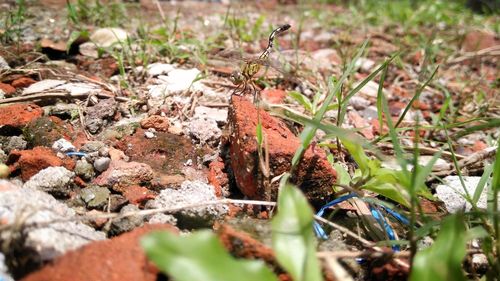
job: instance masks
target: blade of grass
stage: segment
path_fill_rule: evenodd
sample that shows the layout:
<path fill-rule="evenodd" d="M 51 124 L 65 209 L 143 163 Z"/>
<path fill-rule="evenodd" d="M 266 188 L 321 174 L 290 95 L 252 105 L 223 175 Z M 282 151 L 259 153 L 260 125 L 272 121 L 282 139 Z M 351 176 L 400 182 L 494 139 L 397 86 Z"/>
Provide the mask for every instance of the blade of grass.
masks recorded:
<path fill-rule="evenodd" d="M 313 121 L 320 121 L 323 117 L 326 112 L 328 106 L 336 95 L 340 90 L 344 82 L 353 71 L 355 67 L 355 63 L 363 53 L 367 45 L 368 41 L 365 41 L 337 83 L 336 83 L 334 88 L 332 90 L 332 83 L 330 79 L 329 86 L 329 92 L 324 102 L 318 111 L 314 116 Z M 313 125 L 306 125 L 299 137 L 301 141 L 301 145 L 296 151 L 292 160 L 291 173 L 297 166 L 304 153 L 309 146 L 318 128 Z"/>

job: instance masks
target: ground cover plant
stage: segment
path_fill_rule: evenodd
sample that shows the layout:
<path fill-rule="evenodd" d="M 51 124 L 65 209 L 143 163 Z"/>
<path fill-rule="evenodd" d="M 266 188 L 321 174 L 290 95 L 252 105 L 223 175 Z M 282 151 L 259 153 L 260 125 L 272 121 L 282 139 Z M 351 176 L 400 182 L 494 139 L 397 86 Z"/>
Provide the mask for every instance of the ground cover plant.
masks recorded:
<path fill-rule="evenodd" d="M 35 0 L 1 2 L 0 23 L 0 265 L 0 280 L 233 280 L 498 280 L 500 275 L 500 78 L 499 71 L 500 37 L 499 4 L 494 1 L 198 1 L 82 1 Z"/>

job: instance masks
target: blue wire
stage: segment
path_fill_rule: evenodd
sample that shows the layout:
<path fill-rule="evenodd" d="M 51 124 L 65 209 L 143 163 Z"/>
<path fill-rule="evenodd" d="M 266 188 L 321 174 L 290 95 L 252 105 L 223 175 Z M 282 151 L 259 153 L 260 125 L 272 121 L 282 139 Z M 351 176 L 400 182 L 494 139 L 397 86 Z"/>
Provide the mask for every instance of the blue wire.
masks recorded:
<path fill-rule="evenodd" d="M 335 199 L 335 200 L 331 201 L 323 206 L 316 214 L 317 216 L 322 217 L 323 214 L 326 209 L 342 202 L 349 199 L 358 196 L 354 193 L 350 193 L 350 194 L 345 195 Z M 327 235 L 319 223 L 315 221 L 314 224 L 314 229 L 317 236 L 322 238 L 323 239 L 328 239 Z"/>
<path fill-rule="evenodd" d="M 382 225 L 390 240 L 396 241 L 396 237 L 394 231 L 390 225 L 387 222 L 383 216 L 383 215 L 379 210 L 375 208 L 370 205 L 370 210 L 372 214 L 373 217 Z M 392 247 L 393 251 L 398 252 L 400 249 L 398 245 L 393 245 Z"/>
<path fill-rule="evenodd" d="M 87 153 L 83 152 L 66 152 L 68 153 L 64 153 L 68 156 L 78 156 L 83 157 L 87 155 Z"/>
<path fill-rule="evenodd" d="M 405 215 L 400 214 L 397 212 L 388 207 L 379 204 L 380 208 L 381 207 L 387 212 L 399 221 L 404 224 L 409 226 L 410 224 L 410 223 L 409 219 L 404 216 Z"/>

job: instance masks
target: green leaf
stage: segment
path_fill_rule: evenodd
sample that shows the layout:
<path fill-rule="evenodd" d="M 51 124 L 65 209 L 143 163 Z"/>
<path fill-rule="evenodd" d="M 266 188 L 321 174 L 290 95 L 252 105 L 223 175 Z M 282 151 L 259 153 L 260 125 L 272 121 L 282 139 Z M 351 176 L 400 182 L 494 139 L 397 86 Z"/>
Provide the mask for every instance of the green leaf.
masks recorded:
<path fill-rule="evenodd" d="M 66 46 L 66 50 L 68 53 L 70 49 L 72 44 L 78 39 L 81 38 L 88 38 L 89 36 L 89 32 L 85 30 L 81 30 L 83 31 L 72 31 L 67 42 Z"/>
<path fill-rule="evenodd" d="M 466 253 L 466 248 L 465 229 L 462 216 L 456 215 L 447 218 L 443 223 L 437 238 L 432 246 L 416 253 L 413 263 L 412 271 L 410 275 L 410 281 L 445 281 L 452 280 L 456 281 L 467 280 L 464 275 L 462 268 L 462 262 Z"/>
<path fill-rule="evenodd" d="M 493 170 L 493 165 L 489 165 L 484 168 L 483 175 L 482 175 L 480 180 L 477 185 L 473 195 L 472 201 L 473 201 L 476 205 L 479 200 L 481 195 L 488 180 Z"/>
<path fill-rule="evenodd" d="M 313 212 L 302 192 L 294 186 L 282 181 L 279 194 L 278 199 L 278 213 L 272 220 L 272 244 L 278 261 L 283 268 L 291 275 L 293 280 L 298 281 L 314 281 L 323 280 L 319 263 L 316 256 L 316 243 L 313 231 Z"/>
<path fill-rule="evenodd" d="M 263 142 L 262 126 L 261 122 L 258 122 L 256 128 L 256 135 L 258 146 L 261 147 Z"/>
<path fill-rule="evenodd" d="M 295 91 L 292 91 L 288 93 L 290 96 L 291 97 L 307 110 L 308 112 L 313 113 L 313 106 L 311 102 L 306 96 L 299 92 Z"/>
<path fill-rule="evenodd" d="M 337 174 L 337 183 L 343 185 L 349 185 L 351 181 L 351 178 L 348 172 L 343 166 L 338 163 L 334 163 L 334 169 L 336 170 Z"/>
<path fill-rule="evenodd" d="M 253 281 L 258 280 L 273 281 L 277 281 L 276 277 L 269 268 L 267 268 L 263 262 L 259 261 L 236 260 L 226 251 L 217 238 L 210 230 L 202 230 L 186 236 L 180 236 L 167 232 L 155 232 L 147 235 L 141 239 L 141 244 L 150 260 L 154 262 L 162 272 L 166 273 L 174 279 L 178 281 L 190 281 L 194 280 L 215 281 L 229 281 L 236 280 Z"/>
<path fill-rule="evenodd" d="M 494 165 L 492 182 L 491 183 L 491 190 L 494 192 L 500 192 L 500 139 L 498 139 L 497 142 L 497 148 L 495 162 L 493 165 Z"/>

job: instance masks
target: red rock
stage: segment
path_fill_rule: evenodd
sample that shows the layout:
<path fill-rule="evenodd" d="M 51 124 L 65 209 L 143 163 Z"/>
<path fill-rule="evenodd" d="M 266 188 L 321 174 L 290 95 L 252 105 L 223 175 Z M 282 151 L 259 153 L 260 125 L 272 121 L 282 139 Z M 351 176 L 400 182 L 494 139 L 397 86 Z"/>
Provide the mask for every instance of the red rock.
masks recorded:
<path fill-rule="evenodd" d="M 225 168 L 224 161 L 223 163 L 222 159 L 218 158 L 217 160 L 210 163 L 209 166 L 209 171 L 207 176 L 208 178 L 208 182 L 215 187 L 215 192 L 217 197 L 221 197 L 223 188 L 226 188 L 229 182 L 228 175 L 223 171 Z"/>
<path fill-rule="evenodd" d="M 247 196 L 254 199 L 265 199 L 263 185 L 259 183 L 256 134 L 257 116 L 257 110 L 253 104 L 244 97 L 233 95 L 231 101 L 228 122 L 230 130 L 229 141 L 232 168 L 239 189 Z M 336 179 L 336 173 L 326 159 L 325 153 L 319 149 L 315 150 L 308 148 L 305 153 L 293 176 L 293 180 L 309 199 L 322 201 L 333 193 L 332 186 Z M 260 116 L 263 132 L 267 138 L 269 151 L 270 165 L 270 177 L 272 178 L 290 170 L 292 156 L 300 145 L 300 141 L 286 126 L 283 122 L 271 116 L 264 110 L 260 110 Z M 271 185 L 271 197 L 276 199 L 278 184 L 277 182 Z"/>
<path fill-rule="evenodd" d="M 124 160 L 126 157 L 126 156 L 123 151 L 116 149 L 111 147 L 109 150 L 109 154 L 112 161 Z"/>
<path fill-rule="evenodd" d="M 167 117 L 165 117 L 157 115 L 153 115 L 143 119 L 140 123 L 142 128 L 146 129 L 153 128 L 157 130 L 157 131 L 161 131 L 166 132 L 168 129 L 169 125 L 169 121 Z"/>
<path fill-rule="evenodd" d="M 150 182 L 153 178 L 153 171 L 149 165 L 143 163 L 135 162 L 127 162 L 119 160 L 120 161 L 111 161 L 111 164 L 109 168 L 95 179 L 92 183 L 103 186 L 108 186 L 112 188 L 118 192 L 124 192 L 128 186 L 133 185 L 140 185 L 141 183 Z"/>
<path fill-rule="evenodd" d="M 74 170 L 75 162 L 70 158 L 66 158 L 63 160 L 57 157 L 54 152 L 50 149 L 45 147 L 36 147 L 31 150 L 23 150 L 21 151 L 15 150 L 10 153 L 8 158 L 7 163 L 13 171 L 20 169 L 21 173 L 21 177 L 24 182 L 30 179 L 30 178 L 41 170 L 53 166 L 63 166 L 69 170 Z"/>
<path fill-rule="evenodd" d="M 78 249 L 67 253 L 46 266 L 22 279 L 24 281 L 68 281 L 66 280 L 77 281 L 153 281 L 157 280 L 159 271 L 153 263 L 148 260 L 139 243 L 139 239 L 144 235 L 152 231 L 164 230 L 177 233 L 177 229 L 169 225 L 148 225 L 108 240 L 99 241 L 88 244 Z"/>
<path fill-rule="evenodd" d="M 54 41 L 50 39 L 46 38 L 43 38 L 40 42 L 40 44 L 41 48 L 45 48 L 55 50 L 53 51 L 65 52 L 67 48 L 67 46 L 66 42 L 62 41 Z"/>
<path fill-rule="evenodd" d="M 370 140 L 374 138 L 373 132 L 371 126 L 368 121 L 367 121 L 360 116 L 356 111 L 351 111 L 348 113 L 348 117 L 351 121 L 354 127 L 360 129 L 360 133 L 366 138 Z"/>
<path fill-rule="evenodd" d="M 487 144 L 480 140 L 476 140 L 472 148 L 472 151 L 477 152 L 485 149 L 489 146 Z"/>
<path fill-rule="evenodd" d="M 129 203 L 137 205 L 141 204 L 150 199 L 154 199 L 155 198 L 155 194 L 154 194 L 149 190 L 145 187 L 144 187 L 137 185 L 133 185 L 125 188 L 124 189 L 123 194 L 125 198 L 129 201 Z"/>
<path fill-rule="evenodd" d="M 0 126 L 8 126 L 17 128 L 21 128 L 23 127 L 32 121 L 42 116 L 43 114 L 43 109 L 38 106 L 34 104 L 14 104 L 9 106 L 0 107 Z"/>
<path fill-rule="evenodd" d="M 0 91 L 1 89 L 4 93 L 6 97 L 10 97 L 11 96 L 15 93 L 16 89 L 10 85 L 9 84 L 1 83 L 0 81 Z"/>
<path fill-rule="evenodd" d="M 283 103 L 284 100 L 287 95 L 285 91 L 280 89 L 263 89 L 265 90 L 261 91 L 261 95 L 262 99 L 266 100 L 268 103 L 277 104 Z"/>
<path fill-rule="evenodd" d="M 24 77 L 17 79 L 12 82 L 11 85 L 15 88 L 24 88 L 29 86 L 32 84 L 36 83 L 37 82 L 33 79 L 29 77 Z"/>
<path fill-rule="evenodd" d="M 481 50 L 495 46 L 500 44 L 500 39 L 492 32 L 485 31 L 479 30 L 475 30 L 470 32 L 466 35 L 462 44 L 462 49 L 467 52 L 472 52 Z"/>

